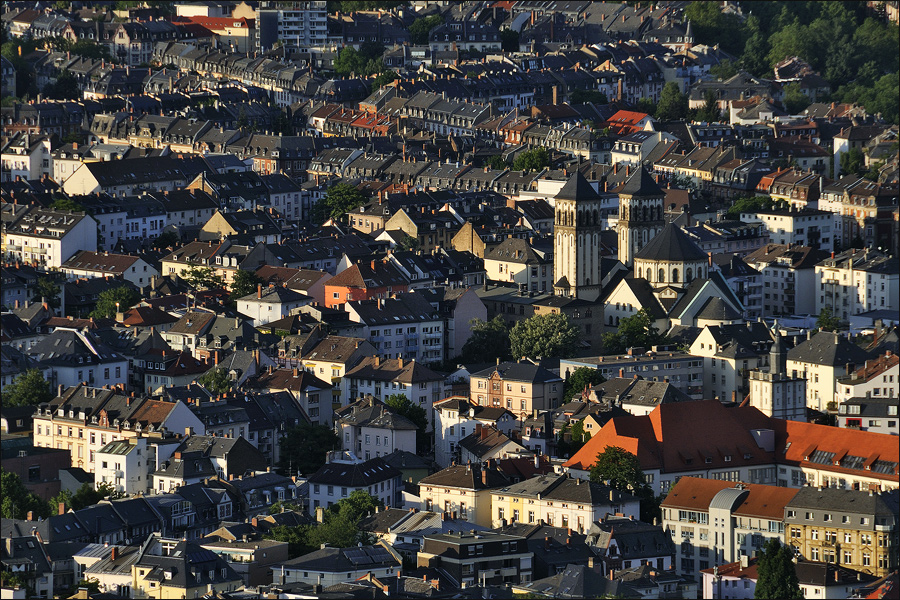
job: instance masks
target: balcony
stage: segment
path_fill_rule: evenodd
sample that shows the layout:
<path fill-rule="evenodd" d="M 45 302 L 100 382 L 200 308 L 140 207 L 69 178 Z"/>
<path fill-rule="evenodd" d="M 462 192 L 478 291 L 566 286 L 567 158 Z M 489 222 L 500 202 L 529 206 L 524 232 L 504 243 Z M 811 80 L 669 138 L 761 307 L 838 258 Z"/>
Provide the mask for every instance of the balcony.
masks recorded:
<path fill-rule="evenodd" d="M 505 577 L 516 576 L 518 573 L 518 568 L 514 567 L 509 567 L 500 569 L 500 573 L 501 577 Z"/>

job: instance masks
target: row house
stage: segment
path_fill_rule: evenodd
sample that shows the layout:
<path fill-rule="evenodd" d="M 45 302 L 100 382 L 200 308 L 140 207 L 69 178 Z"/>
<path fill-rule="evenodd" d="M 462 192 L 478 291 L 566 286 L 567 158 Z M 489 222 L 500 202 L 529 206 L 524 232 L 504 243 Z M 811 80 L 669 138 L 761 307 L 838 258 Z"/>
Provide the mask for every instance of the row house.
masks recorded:
<path fill-rule="evenodd" d="M 900 248 L 900 236 L 897 232 L 898 191 L 897 185 L 880 184 L 866 180 L 855 186 L 849 188 L 845 191 L 840 214 L 840 234 L 843 246 L 848 246 L 861 239 L 864 246 L 889 249 L 896 254 Z"/>
<path fill-rule="evenodd" d="M 33 419 L 35 445 L 50 448 L 61 448 L 69 450 L 73 466 L 94 473 L 99 465 L 95 465 L 95 453 L 112 441 L 122 440 L 162 431 L 181 432 L 188 430 L 204 432 L 204 425 L 182 402 L 171 403 L 128 396 L 119 388 L 100 389 L 83 385 L 77 385 L 60 391 L 55 399 L 38 407 Z"/>
<path fill-rule="evenodd" d="M 865 312 L 876 310 L 884 310 L 893 311 L 900 310 L 900 259 L 875 250 L 852 248 L 838 254 L 832 253 L 831 257 L 823 260 L 815 266 L 816 291 L 815 306 L 815 315 L 827 308 L 838 318 L 847 321 L 853 316 Z"/>

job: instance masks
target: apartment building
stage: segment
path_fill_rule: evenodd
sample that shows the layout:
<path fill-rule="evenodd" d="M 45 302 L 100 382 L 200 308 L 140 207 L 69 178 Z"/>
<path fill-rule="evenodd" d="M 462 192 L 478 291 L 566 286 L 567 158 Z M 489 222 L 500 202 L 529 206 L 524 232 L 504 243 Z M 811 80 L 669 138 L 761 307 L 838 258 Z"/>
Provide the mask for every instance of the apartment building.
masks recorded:
<path fill-rule="evenodd" d="M 442 467 L 450 466 L 453 461 L 458 461 L 461 453 L 460 442 L 479 427 L 491 427 L 508 436 L 511 431 L 518 428 L 518 420 L 512 413 L 503 408 L 482 406 L 474 404 L 466 397 L 453 396 L 434 403 L 435 462 Z"/>
<path fill-rule="evenodd" d="M 567 528 L 584 534 L 594 522 L 602 521 L 606 516 L 620 514 L 630 518 L 640 518 L 640 503 L 638 498 L 630 494 L 620 492 L 608 486 L 559 474 L 548 474 L 538 476 L 509 486 L 491 491 L 492 524 L 494 528 L 514 523 L 534 524 L 541 523 L 556 527 Z"/>
<path fill-rule="evenodd" d="M 884 576 L 897 569 L 900 546 L 896 544 L 898 528 L 898 503 L 900 492 L 894 490 L 890 492 L 862 491 L 824 487 L 804 487 L 784 505 L 785 542 L 791 545 L 799 556 L 812 560 L 837 564 L 879 577 Z"/>
<path fill-rule="evenodd" d="M 845 374 L 854 372 L 859 365 L 864 365 L 869 356 L 864 350 L 842 335 L 835 332 L 819 331 L 787 352 L 787 373 L 806 378 L 807 406 L 816 410 L 823 411 L 827 409 L 829 404 L 837 400 L 838 385 L 837 378 Z"/>
<path fill-rule="evenodd" d="M 834 254 L 815 265 L 816 289 L 815 297 L 816 305 L 815 313 L 819 314 L 823 309 L 829 309 L 834 316 L 846 321 L 851 317 L 860 313 L 873 310 L 883 310 L 900 311 L 900 258 L 887 255 L 875 250 L 852 248 L 838 254 Z"/>
<path fill-rule="evenodd" d="M 397 414 L 385 405 L 369 396 L 352 403 L 336 412 L 336 430 L 342 441 L 344 449 L 368 460 L 372 458 L 386 455 L 398 450 L 416 454 L 416 439 L 418 427 L 406 417 Z"/>
<path fill-rule="evenodd" d="M 477 532 L 460 532 L 424 536 L 422 549 L 418 554 L 418 567 L 440 567 L 443 573 L 447 573 L 453 582 L 461 587 L 479 585 L 483 586 L 522 583 L 532 581 L 534 554 L 529 549 L 525 537 L 489 531 Z"/>
<path fill-rule="evenodd" d="M 2 233 L 2 254 L 5 259 L 25 263 L 37 263 L 47 268 L 59 268 L 70 258 L 80 250 L 97 251 L 97 222 L 90 216 L 82 212 L 63 211 L 41 208 L 36 206 L 4 203 L 2 210 L 3 214 Z"/>
<path fill-rule="evenodd" d="M 782 540 L 785 532 L 784 517 L 785 506 L 797 495 L 798 490 L 765 485 L 736 483 L 693 477 L 683 477 L 671 488 L 661 505 L 663 526 L 676 545 L 676 570 L 683 575 L 691 577 L 713 565 L 733 562 L 762 549 L 769 538 Z"/>
<path fill-rule="evenodd" d="M 327 456 L 325 465 L 308 477 L 309 491 L 309 511 L 314 514 L 317 507 L 330 507 L 356 491 L 363 491 L 377 498 L 386 506 L 401 506 L 402 501 L 401 478 L 400 471 L 390 466 L 380 457 L 375 457 L 368 460 L 361 460 L 351 452 L 342 452 L 330 451 Z"/>
<path fill-rule="evenodd" d="M 492 491 L 510 485 L 511 480 L 493 464 L 477 464 L 453 465 L 419 480 L 421 510 L 455 514 L 459 518 L 484 527 L 491 527 L 492 515 Z"/>
<path fill-rule="evenodd" d="M 563 382 L 562 378 L 539 365 L 524 360 L 516 362 L 501 362 L 496 365 L 472 374 L 470 378 L 470 397 L 480 405 L 505 408 L 521 419 L 533 414 L 535 410 L 548 410 L 559 406 L 562 396 Z"/>
<path fill-rule="evenodd" d="M 703 359 L 685 352 L 665 347 L 654 347 L 649 350 L 634 349 L 623 355 L 609 355 L 594 357 L 584 357 L 560 360 L 560 373 L 565 379 L 577 369 L 585 367 L 596 369 L 607 380 L 617 377 L 622 378 L 632 378 L 637 375 L 649 381 L 668 383 L 693 399 L 701 399 L 703 395 Z"/>

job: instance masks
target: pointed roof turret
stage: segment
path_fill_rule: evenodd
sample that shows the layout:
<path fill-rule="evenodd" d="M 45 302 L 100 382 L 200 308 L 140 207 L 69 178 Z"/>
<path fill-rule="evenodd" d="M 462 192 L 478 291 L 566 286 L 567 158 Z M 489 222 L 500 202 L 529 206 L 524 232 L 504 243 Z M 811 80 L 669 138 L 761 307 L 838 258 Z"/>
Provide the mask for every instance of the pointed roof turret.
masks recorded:
<path fill-rule="evenodd" d="M 652 175 L 641 165 L 625 182 L 619 193 L 634 196 L 642 196 L 651 197 L 664 195 L 662 188 L 658 185 Z"/>
<path fill-rule="evenodd" d="M 599 199 L 599 195 L 588 180 L 584 176 L 580 171 L 576 170 L 575 172 L 561 189 L 555 197 L 555 199 L 576 201 L 591 200 Z"/>

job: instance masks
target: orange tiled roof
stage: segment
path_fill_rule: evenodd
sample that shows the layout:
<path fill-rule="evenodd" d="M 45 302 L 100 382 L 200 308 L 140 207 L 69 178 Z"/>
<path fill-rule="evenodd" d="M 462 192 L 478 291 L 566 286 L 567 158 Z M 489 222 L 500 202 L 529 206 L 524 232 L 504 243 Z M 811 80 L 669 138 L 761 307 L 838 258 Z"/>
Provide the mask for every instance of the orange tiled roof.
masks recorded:
<path fill-rule="evenodd" d="M 156 426 L 161 425 L 168 417 L 175 405 L 174 403 L 149 399 L 147 399 L 130 415 L 129 420 L 136 421 L 143 423 L 150 423 Z"/>

